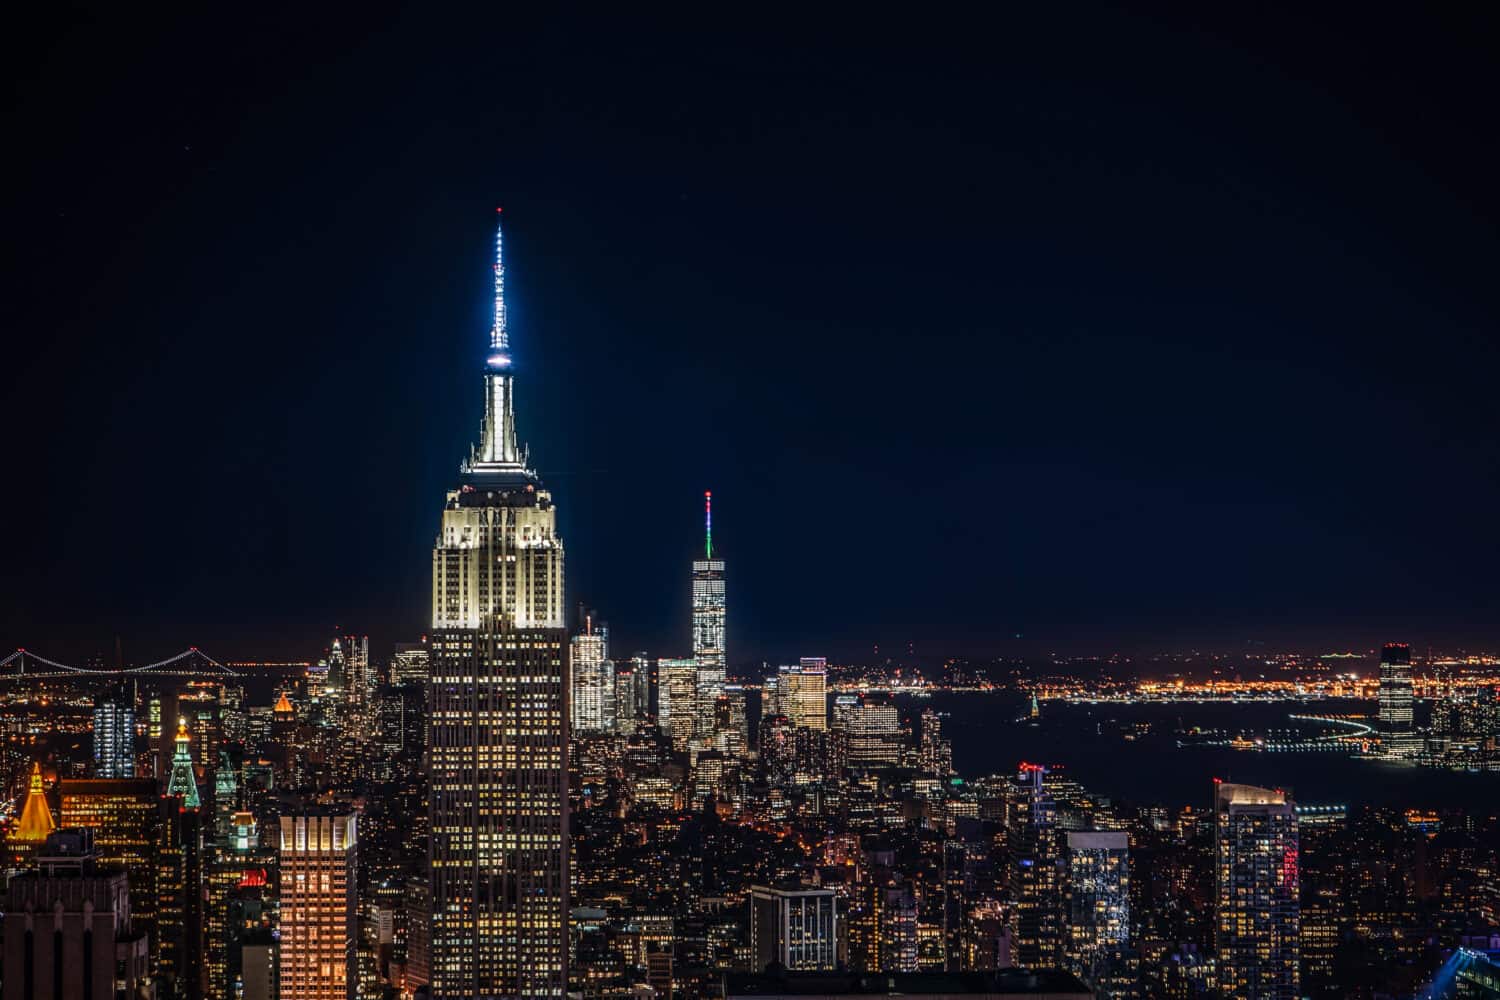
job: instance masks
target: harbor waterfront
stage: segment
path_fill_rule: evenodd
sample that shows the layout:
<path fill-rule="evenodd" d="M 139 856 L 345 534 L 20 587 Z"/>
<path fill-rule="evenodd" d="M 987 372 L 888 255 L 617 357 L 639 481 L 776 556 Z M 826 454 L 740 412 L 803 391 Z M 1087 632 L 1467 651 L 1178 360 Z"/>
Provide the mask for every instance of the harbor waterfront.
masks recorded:
<path fill-rule="evenodd" d="M 1020 759 L 1058 766 L 1094 792 L 1138 804 L 1195 805 L 1206 803 L 1213 778 L 1294 789 L 1300 802 L 1375 806 L 1473 808 L 1491 806 L 1500 796 L 1500 773 L 1452 771 L 1335 752 L 1261 752 L 1210 745 L 1179 746 L 1178 732 L 1195 728 L 1251 733 L 1300 727 L 1290 715 L 1357 715 L 1374 713 L 1373 703 L 1345 700 L 1238 703 L 1097 704 L 1048 703 L 1035 721 L 1024 719 L 1024 700 L 1014 692 L 1000 691 L 988 694 L 936 692 L 923 697 L 899 696 L 903 717 L 929 707 L 944 714 L 944 736 L 952 741 L 955 767 L 965 777 L 1010 771 Z"/>

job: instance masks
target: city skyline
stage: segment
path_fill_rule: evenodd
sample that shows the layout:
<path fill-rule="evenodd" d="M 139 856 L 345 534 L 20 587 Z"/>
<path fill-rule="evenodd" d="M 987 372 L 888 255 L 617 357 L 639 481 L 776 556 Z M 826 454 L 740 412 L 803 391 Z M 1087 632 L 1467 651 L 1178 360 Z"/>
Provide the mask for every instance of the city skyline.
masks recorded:
<path fill-rule="evenodd" d="M 1500 1000 L 1500 450 L 1490 398 L 1500 358 L 1491 262 L 1500 257 L 1499 141 L 1485 128 L 1500 12 L 1140 11 L 1101 7 L 912 16 L 615 12 L 371 10 L 363 14 L 28 10 L 10 70 L 21 179 L 6 192 L 15 339 L 0 442 L 17 477 L 0 496 L 11 568 L 0 588 L 0 1000 L 195 1000 L 934 1000 Z"/>

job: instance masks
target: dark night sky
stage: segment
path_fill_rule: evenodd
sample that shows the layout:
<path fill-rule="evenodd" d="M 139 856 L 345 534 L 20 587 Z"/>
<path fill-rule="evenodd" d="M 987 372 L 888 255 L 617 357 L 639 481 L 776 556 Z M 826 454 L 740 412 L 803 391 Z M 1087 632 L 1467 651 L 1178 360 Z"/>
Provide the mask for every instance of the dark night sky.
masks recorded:
<path fill-rule="evenodd" d="M 1420 20 L 1237 8 L 1173 18 L 1071 8 L 1065 18 L 921 21 L 746 14 L 744 21 L 497 17 L 486 21 L 359 9 L 283 18 L 243 7 L 153 24 L 139 7 L 108 15 L 58 8 L 7 35 L 3 440 L 1 642 L 71 655 L 124 639 L 127 656 L 199 645 L 221 656 L 312 654 L 335 624 L 370 632 L 378 647 L 423 629 L 439 505 L 478 426 L 493 206 L 504 204 L 522 435 L 560 504 L 571 591 L 611 619 L 618 647 L 685 652 L 688 562 L 699 544 L 701 490 L 715 490 L 717 546 L 729 561 L 732 660 L 893 650 L 982 653 L 1041 646 L 1272 642 L 1480 642 L 1500 639 L 1500 448 L 1497 444 L 1497 15 L 1450 11 Z"/>

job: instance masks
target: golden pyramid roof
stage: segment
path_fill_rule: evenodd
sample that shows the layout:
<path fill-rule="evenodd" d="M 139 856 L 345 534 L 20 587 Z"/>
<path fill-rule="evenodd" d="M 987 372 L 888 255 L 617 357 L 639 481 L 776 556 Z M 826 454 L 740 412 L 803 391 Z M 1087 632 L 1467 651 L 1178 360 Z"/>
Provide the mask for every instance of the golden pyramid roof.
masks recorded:
<path fill-rule="evenodd" d="M 29 791 L 23 807 L 19 823 L 11 835 L 11 840 L 19 842 L 40 843 L 57 827 L 45 796 L 44 788 L 39 762 L 34 762 Z"/>

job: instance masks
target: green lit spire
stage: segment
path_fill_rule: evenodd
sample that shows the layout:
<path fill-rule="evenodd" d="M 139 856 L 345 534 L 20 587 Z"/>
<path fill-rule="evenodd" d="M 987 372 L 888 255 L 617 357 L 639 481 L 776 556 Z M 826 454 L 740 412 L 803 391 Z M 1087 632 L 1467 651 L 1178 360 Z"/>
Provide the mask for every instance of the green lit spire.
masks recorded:
<path fill-rule="evenodd" d="M 175 749 L 171 771 L 166 792 L 168 796 L 182 796 L 182 808 L 198 809 L 201 805 L 195 778 L 189 745 L 191 737 L 188 732 L 185 718 L 180 718 L 177 733 L 174 739 Z"/>
<path fill-rule="evenodd" d="M 705 539 L 706 555 L 706 559 L 712 560 L 712 534 L 711 530 L 712 526 L 711 513 L 711 491 L 705 491 L 705 518 L 706 534 Z"/>

